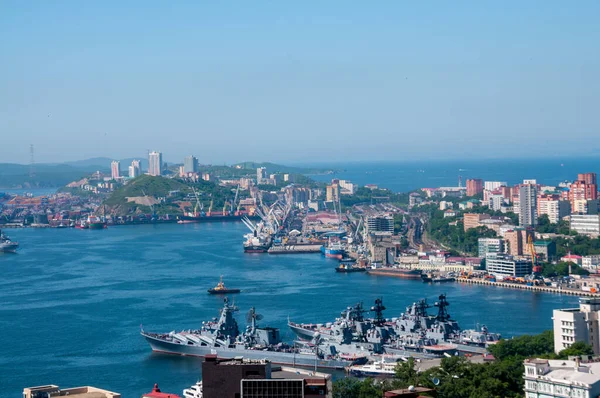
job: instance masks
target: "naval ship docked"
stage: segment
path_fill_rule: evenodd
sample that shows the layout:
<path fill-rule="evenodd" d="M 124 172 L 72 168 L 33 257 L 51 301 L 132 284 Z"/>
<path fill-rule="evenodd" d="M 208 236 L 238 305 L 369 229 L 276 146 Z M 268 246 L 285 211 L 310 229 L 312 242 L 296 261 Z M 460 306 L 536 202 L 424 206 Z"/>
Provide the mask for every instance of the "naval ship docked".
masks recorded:
<path fill-rule="evenodd" d="M 225 299 L 219 317 L 207 322 L 202 322 L 201 329 L 164 333 L 152 333 L 144 331 L 142 326 L 141 334 L 147 341 L 154 352 L 191 356 L 203 357 L 209 354 L 216 354 L 219 358 L 228 359 L 241 356 L 245 358 L 258 360 L 266 359 L 274 363 L 295 366 L 342 369 L 357 362 L 350 359 L 343 359 L 338 355 L 327 353 L 316 344 L 303 343 L 300 348 L 281 342 L 279 333 L 279 329 L 270 327 L 258 327 L 257 322 L 263 319 L 262 315 L 256 313 L 255 309 L 251 308 L 246 317 L 247 325 L 245 332 L 240 333 L 237 322 L 232 314 L 239 310 Z"/>

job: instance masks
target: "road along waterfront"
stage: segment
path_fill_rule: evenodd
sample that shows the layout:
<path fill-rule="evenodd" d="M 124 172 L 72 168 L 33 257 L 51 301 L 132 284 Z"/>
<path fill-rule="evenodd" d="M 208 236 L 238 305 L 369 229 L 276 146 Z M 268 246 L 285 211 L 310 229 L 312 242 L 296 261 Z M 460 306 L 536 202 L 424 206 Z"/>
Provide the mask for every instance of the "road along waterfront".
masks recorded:
<path fill-rule="evenodd" d="M 238 321 L 243 328 L 245 312 L 252 306 L 265 317 L 261 324 L 281 328 L 283 338 L 291 342 L 292 334 L 286 329 L 287 317 L 296 322 L 327 322 L 333 320 L 341 310 L 360 301 L 369 308 L 377 297 L 383 297 L 386 317 L 396 317 L 417 299 L 426 298 L 432 303 L 440 293 L 446 293 L 450 303 L 449 312 L 465 329 L 486 323 L 490 330 L 508 336 L 540 332 L 551 328 L 552 309 L 577 306 L 578 296 L 573 296 L 459 283 L 431 285 L 416 281 L 368 275 L 363 273 L 343 274 L 334 272 L 337 261 L 323 258 L 320 254 L 302 254 L 282 256 L 263 254 L 244 254 L 240 238 L 248 229 L 241 223 L 179 224 L 128 226 L 98 230 L 56 229 L 19 229 L 11 231 L 11 237 L 22 244 L 20 253 L 0 255 L 3 277 L 0 282 L 0 332 L 7 343 L 0 354 L 0 382 L 7 396 L 20 396 L 23 387 L 52 383 L 67 386 L 91 384 L 119 392 L 125 397 L 139 396 L 157 381 L 165 391 L 180 392 L 194 383 L 200 376 L 201 359 L 151 354 L 149 347 L 139 333 L 141 323 L 146 331 L 165 331 L 198 328 L 202 321 L 217 316 L 223 299 L 207 294 L 206 289 L 214 286 L 222 275 L 227 286 L 241 288 L 242 292 L 234 297 L 239 308 Z"/>

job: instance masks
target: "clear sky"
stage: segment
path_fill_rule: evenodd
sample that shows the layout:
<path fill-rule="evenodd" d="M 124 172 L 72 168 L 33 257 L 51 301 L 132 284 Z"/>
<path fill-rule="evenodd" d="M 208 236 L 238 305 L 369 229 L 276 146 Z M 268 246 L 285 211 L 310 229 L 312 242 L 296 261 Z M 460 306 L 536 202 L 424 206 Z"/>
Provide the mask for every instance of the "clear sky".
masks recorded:
<path fill-rule="evenodd" d="M 3 0 L 0 4 L 0 162 L 29 162 L 29 144 L 34 143 L 36 162 L 52 162 L 102 156 L 121 158 L 145 155 L 148 149 L 163 151 L 166 161 L 178 161 L 191 152 L 203 163 L 227 163 L 246 160 L 287 162 L 517 156 L 595 153 L 600 149 L 600 1 L 293 1 L 38 1 Z"/>

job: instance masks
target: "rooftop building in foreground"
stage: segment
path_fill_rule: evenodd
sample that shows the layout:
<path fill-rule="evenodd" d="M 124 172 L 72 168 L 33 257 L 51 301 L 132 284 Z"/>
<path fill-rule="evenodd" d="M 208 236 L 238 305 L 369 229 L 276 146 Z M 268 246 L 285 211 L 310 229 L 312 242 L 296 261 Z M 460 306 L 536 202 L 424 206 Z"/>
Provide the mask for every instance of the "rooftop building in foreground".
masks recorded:
<path fill-rule="evenodd" d="M 121 398 L 121 394 L 89 386 L 62 389 L 55 385 L 43 385 L 45 386 L 28 387 L 23 390 L 23 398 L 46 398 L 67 396 L 71 398 Z"/>
<path fill-rule="evenodd" d="M 302 369 L 282 367 L 272 367 L 271 362 L 264 360 L 248 360 L 241 357 L 229 360 L 218 360 L 215 355 L 207 355 L 202 365 L 202 382 L 203 398 L 323 398 L 332 398 L 332 386 L 331 375 Z"/>
<path fill-rule="evenodd" d="M 600 396 L 600 362 L 596 361 L 583 362 L 578 359 L 569 360 L 526 359 L 524 363 L 525 372 L 523 377 L 525 382 L 525 398 L 537 398 L 572 397 L 591 398 Z"/>

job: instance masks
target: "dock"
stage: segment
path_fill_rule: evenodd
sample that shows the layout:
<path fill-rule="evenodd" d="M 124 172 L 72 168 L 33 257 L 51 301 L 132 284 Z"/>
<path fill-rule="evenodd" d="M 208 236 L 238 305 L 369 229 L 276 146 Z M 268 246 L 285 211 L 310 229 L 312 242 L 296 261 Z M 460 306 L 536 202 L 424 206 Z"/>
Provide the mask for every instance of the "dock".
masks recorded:
<path fill-rule="evenodd" d="M 319 253 L 320 251 L 321 245 L 283 245 L 281 246 L 271 246 L 268 250 L 268 254 L 290 254 L 311 253 Z"/>
<path fill-rule="evenodd" d="M 528 286 L 524 284 L 511 283 L 499 281 L 495 282 L 491 282 L 487 280 L 477 279 L 471 279 L 459 277 L 455 280 L 459 283 L 465 283 L 492 286 L 506 288 L 518 289 L 539 292 L 562 294 L 585 297 L 600 297 L 600 293 L 594 293 L 587 291 L 557 287 L 547 286 Z"/>

